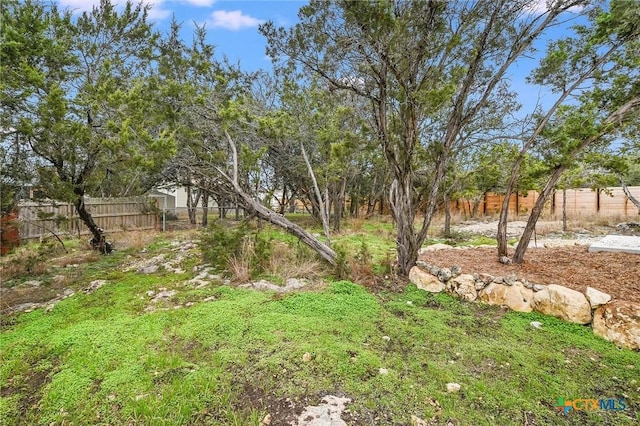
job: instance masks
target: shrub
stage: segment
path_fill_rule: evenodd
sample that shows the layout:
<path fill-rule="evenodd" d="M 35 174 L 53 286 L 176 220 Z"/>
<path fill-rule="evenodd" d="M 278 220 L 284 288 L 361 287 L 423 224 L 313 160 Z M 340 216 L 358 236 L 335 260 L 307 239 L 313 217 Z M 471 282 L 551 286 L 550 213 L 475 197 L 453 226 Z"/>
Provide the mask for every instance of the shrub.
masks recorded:
<path fill-rule="evenodd" d="M 268 265 L 271 254 L 271 239 L 266 236 L 259 230 L 252 229 L 246 221 L 242 222 L 236 227 L 223 226 L 220 221 L 216 220 L 211 223 L 203 233 L 202 240 L 202 251 L 204 259 L 218 270 L 228 270 L 240 281 L 247 281 L 253 274 L 263 272 Z"/>
<path fill-rule="evenodd" d="M 243 240 L 249 232 L 248 225 L 245 221 L 235 227 L 224 226 L 220 221 L 216 220 L 211 222 L 207 228 L 203 231 L 201 248 L 204 260 L 209 263 L 215 268 L 221 270 L 228 269 L 230 258 L 237 257 L 241 254 Z"/>

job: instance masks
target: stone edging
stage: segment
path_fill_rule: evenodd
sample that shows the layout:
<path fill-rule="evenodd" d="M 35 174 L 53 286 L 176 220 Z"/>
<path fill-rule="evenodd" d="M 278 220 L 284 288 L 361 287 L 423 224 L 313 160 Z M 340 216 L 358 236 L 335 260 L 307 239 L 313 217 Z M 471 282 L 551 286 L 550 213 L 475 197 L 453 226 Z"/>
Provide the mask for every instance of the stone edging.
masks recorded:
<path fill-rule="evenodd" d="M 584 325 L 590 324 L 595 334 L 620 346 L 640 351 L 640 304 L 619 300 L 612 300 L 611 296 L 588 286 L 585 293 L 554 284 L 544 285 L 531 283 L 512 274 L 504 277 L 495 277 L 489 274 L 463 274 L 460 267 L 440 268 L 419 260 L 409 273 L 409 280 L 421 289 L 433 293 L 446 292 L 470 302 L 478 301 L 492 305 L 501 305 L 520 312 L 537 312 L 548 315 L 552 315 L 563 320 Z"/>

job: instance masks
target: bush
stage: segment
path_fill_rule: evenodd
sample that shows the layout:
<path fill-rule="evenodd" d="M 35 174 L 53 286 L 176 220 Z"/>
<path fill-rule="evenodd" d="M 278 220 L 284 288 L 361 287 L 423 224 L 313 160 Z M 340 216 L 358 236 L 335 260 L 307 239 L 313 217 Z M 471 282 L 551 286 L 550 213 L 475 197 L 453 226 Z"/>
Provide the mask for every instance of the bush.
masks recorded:
<path fill-rule="evenodd" d="M 220 221 L 216 220 L 211 222 L 207 228 L 203 231 L 201 248 L 204 260 L 209 263 L 215 268 L 221 270 L 225 270 L 229 265 L 230 259 L 241 254 L 242 248 L 243 240 L 249 233 L 248 225 L 245 221 L 235 227 L 224 226 Z"/>
<path fill-rule="evenodd" d="M 271 240 L 265 236 L 258 230 L 252 229 L 248 222 L 244 221 L 235 227 L 222 225 L 220 221 L 216 220 L 211 222 L 203 233 L 202 240 L 202 251 L 204 260 L 219 270 L 227 270 L 233 273 L 241 280 L 245 280 L 253 274 L 263 272 L 268 264 L 271 254 Z"/>

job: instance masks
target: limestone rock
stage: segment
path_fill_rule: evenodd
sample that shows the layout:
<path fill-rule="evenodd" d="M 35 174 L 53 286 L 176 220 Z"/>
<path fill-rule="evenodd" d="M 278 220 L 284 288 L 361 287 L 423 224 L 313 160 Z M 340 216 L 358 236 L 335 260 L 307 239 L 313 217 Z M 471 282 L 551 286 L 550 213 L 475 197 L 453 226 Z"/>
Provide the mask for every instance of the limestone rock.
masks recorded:
<path fill-rule="evenodd" d="M 260 423 L 259 426 L 267 426 L 271 425 L 272 421 L 272 417 L 271 414 L 267 414 Z"/>
<path fill-rule="evenodd" d="M 480 279 L 475 279 L 475 287 L 476 291 L 479 291 L 485 288 L 487 285 L 485 282 Z"/>
<path fill-rule="evenodd" d="M 593 319 L 593 329 L 594 333 L 620 346 L 636 350 L 640 350 L 640 304 L 624 301 L 616 300 L 596 308 Z"/>
<path fill-rule="evenodd" d="M 422 253 L 432 251 L 442 250 L 447 249 L 451 249 L 454 247 L 452 246 L 447 244 L 441 243 L 436 243 L 420 249 L 421 254 Z"/>
<path fill-rule="evenodd" d="M 446 386 L 447 392 L 450 393 L 456 393 L 460 391 L 461 387 L 461 385 L 457 383 L 447 383 Z"/>
<path fill-rule="evenodd" d="M 515 275 L 516 274 L 509 274 L 505 276 L 504 275 L 503 280 L 505 284 L 510 286 L 514 285 L 514 284 L 517 279 Z"/>
<path fill-rule="evenodd" d="M 587 287 L 586 293 L 586 297 L 590 304 L 592 309 L 595 309 L 602 305 L 603 305 L 611 301 L 612 297 L 610 295 L 600 291 L 591 287 Z"/>
<path fill-rule="evenodd" d="M 156 273 L 159 269 L 159 265 L 152 264 L 154 265 L 149 265 L 141 267 L 138 270 L 139 273 L 146 274 L 151 274 Z"/>
<path fill-rule="evenodd" d="M 414 266 L 409 273 L 409 280 L 414 284 L 420 289 L 433 293 L 437 293 L 441 292 L 445 289 L 445 285 L 436 277 L 416 266 Z"/>
<path fill-rule="evenodd" d="M 476 283 L 472 275 L 468 274 L 463 274 L 451 279 L 447 282 L 447 288 L 452 292 L 456 293 L 463 299 L 467 301 L 472 302 L 477 299 L 477 292 L 475 288 Z"/>
<path fill-rule="evenodd" d="M 478 275 L 480 280 L 486 284 L 490 284 L 494 279 L 495 277 L 489 274 L 485 273 L 481 273 Z"/>
<path fill-rule="evenodd" d="M 535 293 L 533 300 L 533 308 L 538 312 L 554 316 L 567 321 L 580 324 L 587 324 L 591 322 L 591 308 L 589 302 L 583 294 L 579 292 L 559 285 L 551 284 L 545 289 Z"/>
<path fill-rule="evenodd" d="M 411 418 L 411 426 L 429 426 L 429 423 L 426 421 L 414 415 L 412 415 Z"/>
<path fill-rule="evenodd" d="M 479 292 L 479 297 L 482 302 L 493 305 L 504 305 L 515 311 L 522 312 L 532 312 L 532 302 L 534 298 L 533 290 L 525 288 L 519 281 L 515 281 L 513 286 L 508 286 L 496 283 L 492 283 Z"/>
<path fill-rule="evenodd" d="M 348 398 L 343 398 L 331 395 L 327 395 L 322 400 L 320 405 L 316 406 L 308 406 L 299 416 L 296 423 L 293 425 L 302 426 L 326 426 L 330 425 L 335 426 L 345 426 L 348 424 L 342 420 L 341 417 L 342 412 L 347 408 L 344 406 L 352 401 Z"/>
<path fill-rule="evenodd" d="M 438 279 L 443 282 L 447 282 L 452 276 L 451 270 L 448 268 L 441 268 L 438 274 Z"/>
<path fill-rule="evenodd" d="M 457 265 L 453 265 L 451 268 L 452 277 L 456 277 L 462 274 L 462 269 L 461 267 Z"/>
<path fill-rule="evenodd" d="M 107 284 L 107 280 L 95 280 L 91 282 L 90 281 L 89 285 L 82 290 L 84 294 L 91 294 L 93 293 L 104 285 Z"/>

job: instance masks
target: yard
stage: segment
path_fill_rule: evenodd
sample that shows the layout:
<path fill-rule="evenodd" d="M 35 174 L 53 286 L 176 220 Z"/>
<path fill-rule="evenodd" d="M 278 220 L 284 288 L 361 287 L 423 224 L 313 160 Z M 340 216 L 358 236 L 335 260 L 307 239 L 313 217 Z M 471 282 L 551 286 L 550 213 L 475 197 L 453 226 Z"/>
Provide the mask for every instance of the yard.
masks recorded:
<path fill-rule="evenodd" d="M 640 419 L 640 353 L 618 348 L 593 334 L 589 328 L 534 313 L 516 313 L 497 307 L 462 302 L 445 294 L 429 294 L 392 276 L 388 261 L 393 252 L 393 229 L 389 220 L 353 221 L 333 242 L 344 248 L 351 265 L 348 276 L 340 276 L 318 263 L 294 239 L 266 226 L 262 230 L 270 246 L 260 273 L 240 281 L 242 263 L 236 263 L 235 273 L 214 270 L 203 259 L 203 234 L 194 230 L 163 233 L 131 232 L 115 237 L 117 250 L 112 256 L 95 256 L 79 240 L 67 241 L 68 254 L 54 244 L 27 246 L 2 259 L 2 363 L 0 367 L 0 418 L 4 424 L 280 425 L 295 424 L 307 406 L 316 405 L 327 395 L 349 398 L 341 419 L 352 425 L 636 425 Z M 546 274 L 582 285 L 598 273 L 620 276 L 617 286 L 604 287 L 615 297 L 638 295 L 637 280 L 624 280 L 625 275 L 639 277 L 637 256 L 609 255 L 583 265 L 583 247 L 532 250 L 517 274 Z M 464 269 L 493 268 L 490 248 L 436 251 L 426 256 L 435 263 L 458 264 Z M 301 288 L 291 292 L 261 291 L 241 285 L 263 279 L 283 288 L 295 278 Z M 566 413 L 556 407 L 574 399 L 605 400 L 604 409 L 570 410 Z M 430 242 L 474 245 L 487 242 L 485 237 L 460 232 L 454 242 L 435 236 Z M 450 382 L 461 385 L 458 393 L 446 390 Z"/>

